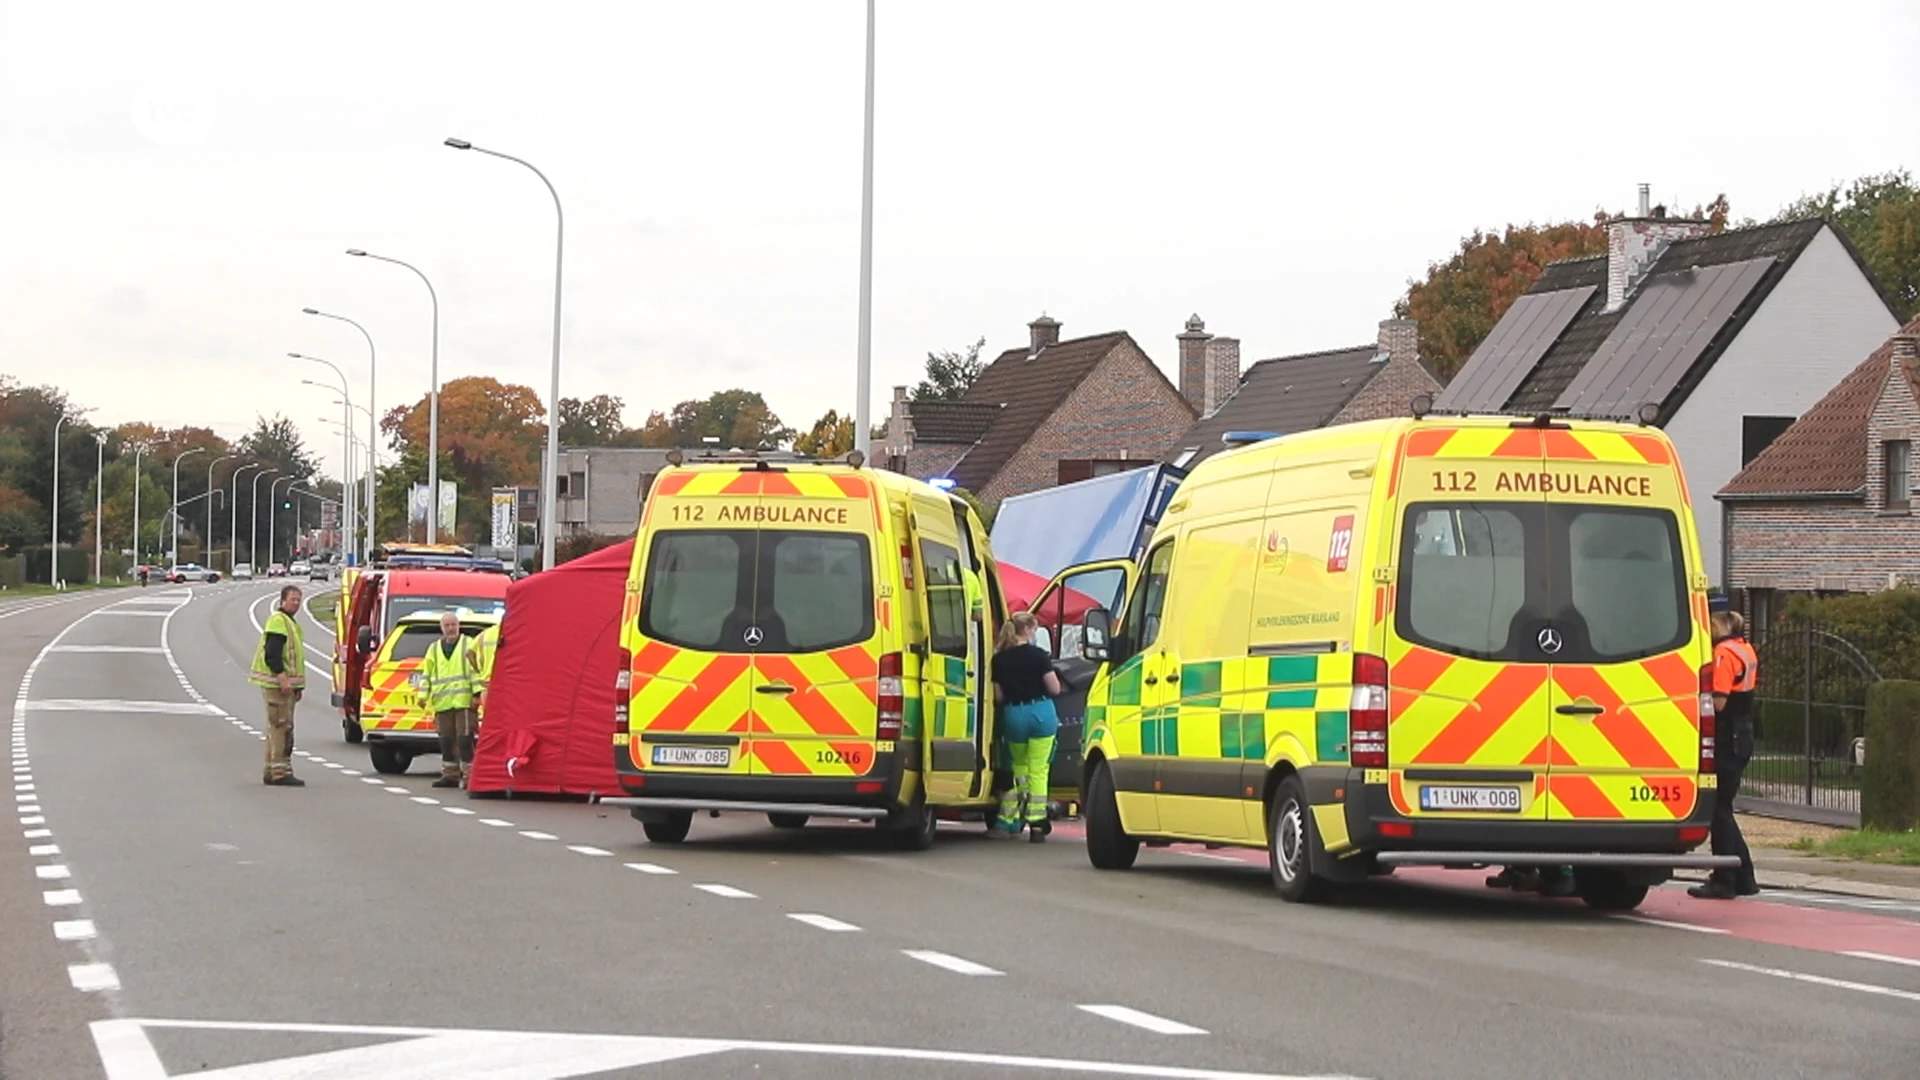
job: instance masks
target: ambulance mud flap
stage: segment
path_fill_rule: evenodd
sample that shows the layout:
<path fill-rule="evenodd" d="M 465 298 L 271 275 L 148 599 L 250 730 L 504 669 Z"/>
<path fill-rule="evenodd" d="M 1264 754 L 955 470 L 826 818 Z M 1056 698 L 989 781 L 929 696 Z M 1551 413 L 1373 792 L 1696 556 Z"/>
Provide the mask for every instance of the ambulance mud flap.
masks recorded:
<path fill-rule="evenodd" d="M 693 799 L 615 797 L 599 799 L 601 805 L 627 808 L 635 819 L 644 822 L 665 820 L 669 813 L 677 811 L 807 815 L 812 817 L 875 820 L 886 818 L 889 812 L 883 808 L 826 804 Z"/>
<path fill-rule="evenodd" d="M 1309 867 L 1314 875 L 1329 881 L 1350 884 L 1366 881 L 1374 875 L 1369 860 L 1362 854 L 1350 852 L 1343 856 L 1327 852 L 1323 830 L 1318 823 L 1319 815 L 1314 814 L 1315 824 L 1310 830 Z M 1299 770 L 1310 808 L 1341 804 L 1341 794 L 1349 781 L 1350 771 L 1346 766 L 1309 767 Z"/>

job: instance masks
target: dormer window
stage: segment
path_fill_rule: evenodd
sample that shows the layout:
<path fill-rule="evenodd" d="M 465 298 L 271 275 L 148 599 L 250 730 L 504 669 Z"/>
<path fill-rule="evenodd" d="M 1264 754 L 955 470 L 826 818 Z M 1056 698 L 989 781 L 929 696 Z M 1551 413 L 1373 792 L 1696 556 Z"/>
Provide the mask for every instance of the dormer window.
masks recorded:
<path fill-rule="evenodd" d="M 1912 484 L 1911 442 L 1906 440 L 1894 440 L 1883 443 L 1885 489 L 1884 507 L 1890 511 L 1906 511 L 1910 509 Z"/>

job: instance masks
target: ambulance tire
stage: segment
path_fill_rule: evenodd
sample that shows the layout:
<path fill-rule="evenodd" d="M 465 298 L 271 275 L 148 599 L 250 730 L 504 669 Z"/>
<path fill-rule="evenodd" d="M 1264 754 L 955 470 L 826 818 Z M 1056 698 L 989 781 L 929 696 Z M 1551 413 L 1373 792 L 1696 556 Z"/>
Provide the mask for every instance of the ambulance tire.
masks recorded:
<path fill-rule="evenodd" d="M 364 740 L 364 732 L 359 723 L 352 719 L 343 718 L 342 722 L 344 738 L 348 744 L 361 744 Z"/>
<path fill-rule="evenodd" d="M 1126 870 L 1133 866 L 1139 853 L 1140 841 L 1125 832 L 1118 812 L 1114 786 L 1109 767 L 1103 760 L 1096 767 L 1090 780 L 1082 810 L 1084 816 L 1087 851 L 1090 862 L 1095 868 L 1105 870 Z"/>
<path fill-rule="evenodd" d="M 890 829 L 890 839 L 896 849 L 906 851 L 927 851 L 934 845 L 938 829 L 938 815 L 926 802 L 924 790 L 916 795 L 911 805 L 895 819 L 883 819 L 884 826 Z"/>
<path fill-rule="evenodd" d="M 388 775 L 398 775 L 406 773 L 412 761 L 412 755 L 387 744 L 375 743 L 369 745 L 370 760 L 375 772 Z"/>
<path fill-rule="evenodd" d="M 693 815 L 691 811 L 675 811 L 667 813 L 661 820 L 643 822 L 643 831 L 650 842 L 660 844 L 680 844 L 686 839 L 690 831 Z"/>
<path fill-rule="evenodd" d="M 1316 842 L 1312 812 L 1300 777 L 1290 775 L 1281 781 L 1269 809 L 1268 830 L 1268 849 L 1274 886 L 1284 900 L 1299 903 L 1312 903 L 1325 899 L 1332 892 L 1332 884 L 1312 873 L 1312 852 Z"/>
<path fill-rule="evenodd" d="M 769 822 L 774 828 L 783 829 L 799 829 L 804 827 L 809 820 L 809 815 L 800 813 L 782 812 L 768 813 Z"/>
<path fill-rule="evenodd" d="M 1575 876 L 1576 892 L 1588 906 L 1601 911 L 1628 911 L 1637 908 L 1644 900 L 1650 889 L 1649 883 L 1636 880 L 1625 871 L 1603 868 L 1576 869 Z"/>

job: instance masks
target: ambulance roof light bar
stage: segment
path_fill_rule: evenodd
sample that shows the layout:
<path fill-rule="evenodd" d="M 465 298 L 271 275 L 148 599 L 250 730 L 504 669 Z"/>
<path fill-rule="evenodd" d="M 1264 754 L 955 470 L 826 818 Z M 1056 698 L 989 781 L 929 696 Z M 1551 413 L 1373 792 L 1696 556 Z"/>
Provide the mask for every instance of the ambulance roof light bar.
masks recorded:
<path fill-rule="evenodd" d="M 1570 428 L 1569 420 L 1580 420 L 1637 424 L 1641 426 L 1655 426 L 1663 410 L 1658 402 L 1644 402 L 1630 415 L 1581 415 L 1478 409 L 1435 409 L 1433 395 L 1421 393 L 1410 400 L 1410 413 L 1418 421 L 1428 417 L 1469 418 L 1473 417 L 1512 418 L 1514 427 L 1527 427 L 1563 429 Z"/>

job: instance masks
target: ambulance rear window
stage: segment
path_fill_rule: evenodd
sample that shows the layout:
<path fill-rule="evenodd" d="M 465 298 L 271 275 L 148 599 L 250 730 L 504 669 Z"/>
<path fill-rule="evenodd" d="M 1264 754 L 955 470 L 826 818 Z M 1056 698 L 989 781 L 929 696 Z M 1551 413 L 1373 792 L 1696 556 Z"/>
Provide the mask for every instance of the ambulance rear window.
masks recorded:
<path fill-rule="evenodd" d="M 1691 636 L 1678 522 L 1670 511 L 1599 504 L 1421 503 L 1408 508 L 1403 528 L 1395 627 L 1402 639 L 1463 657 L 1523 662 L 1608 663 L 1643 658 L 1682 647 Z"/>
<path fill-rule="evenodd" d="M 389 658 L 390 662 L 421 658 L 425 656 L 430 646 L 440 638 L 440 629 L 436 626 L 421 624 L 404 627 L 394 642 Z"/>
<path fill-rule="evenodd" d="M 867 640 L 874 632 L 873 574 L 868 539 L 860 534 L 773 530 L 674 530 L 655 534 L 648 552 L 639 624 L 644 635 L 680 647 L 706 651 L 792 653 L 828 650 Z"/>

